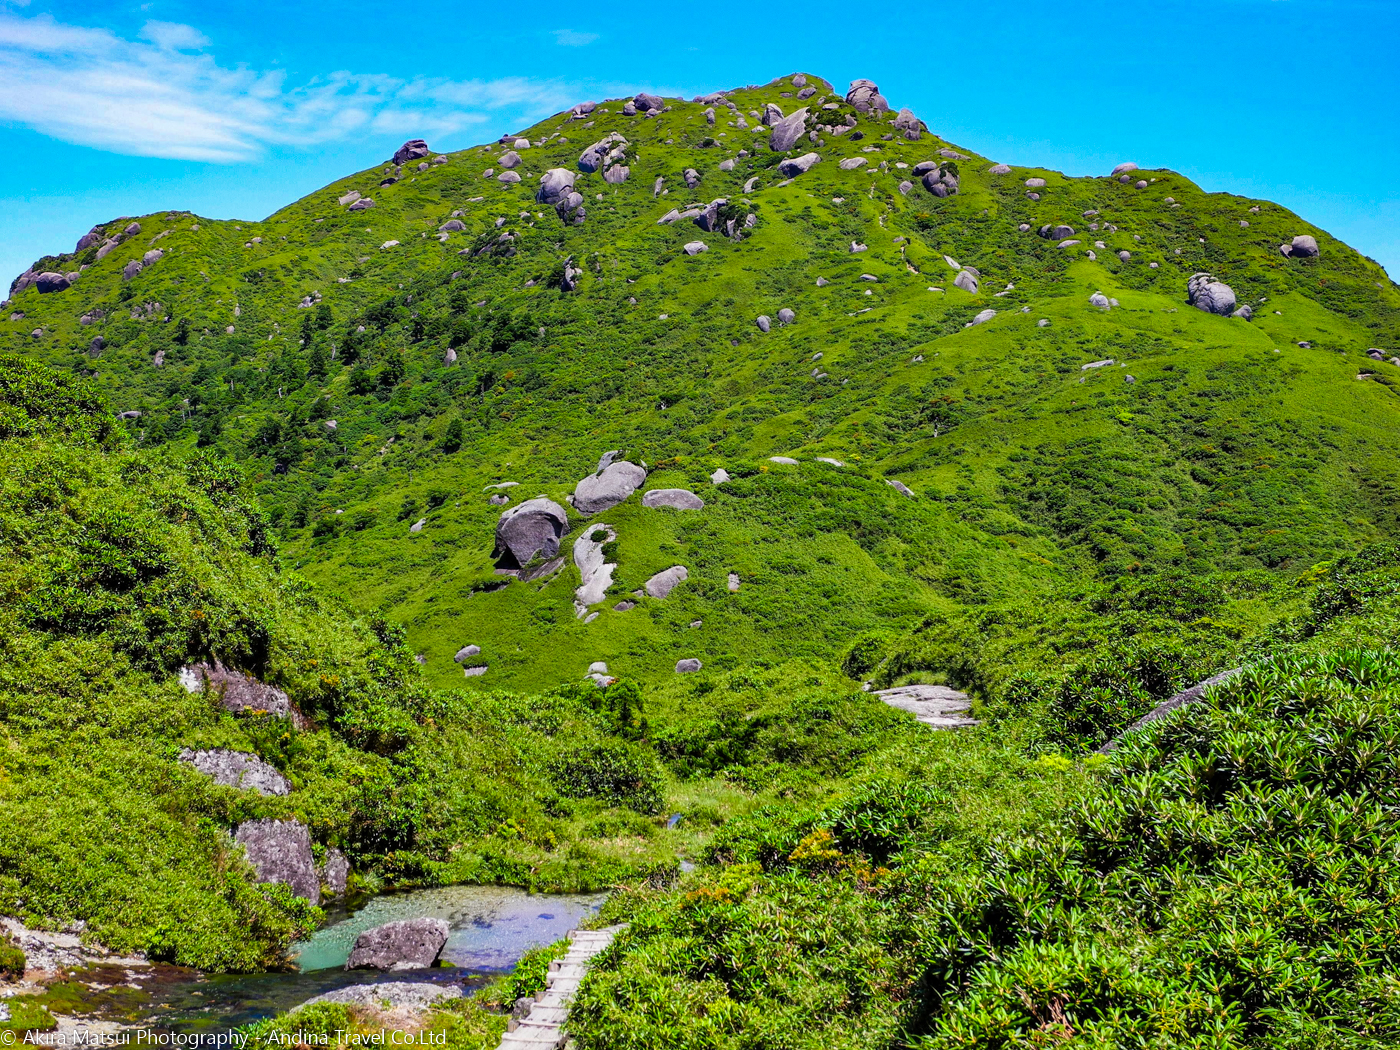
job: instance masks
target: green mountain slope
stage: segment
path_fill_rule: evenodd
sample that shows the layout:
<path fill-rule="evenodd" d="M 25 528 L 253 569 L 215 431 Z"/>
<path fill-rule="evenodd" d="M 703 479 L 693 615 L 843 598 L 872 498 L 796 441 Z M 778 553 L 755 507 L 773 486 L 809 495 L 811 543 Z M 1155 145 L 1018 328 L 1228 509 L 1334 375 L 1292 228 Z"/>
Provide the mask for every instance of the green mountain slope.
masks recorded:
<path fill-rule="evenodd" d="M 872 630 L 876 676 L 935 673 L 995 694 L 1016 671 L 1064 660 L 1110 636 L 1188 631 L 1204 663 L 1229 652 L 1288 601 L 1298 570 L 1394 532 L 1396 469 L 1387 448 L 1399 405 L 1390 355 L 1400 344 L 1400 293 L 1378 266 L 1279 206 L 1203 191 L 1171 170 L 1075 180 L 1045 169 L 999 169 L 882 110 L 866 111 L 810 76 L 815 96 L 799 102 L 795 77 L 629 116 L 621 99 L 548 119 L 507 142 L 360 171 L 255 224 L 158 213 L 98 259 L 99 245 L 130 225 L 118 219 L 77 255 L 39 261 L 34 270 L 85 270 L 68 290 L 15 293 L 0 341 L 60 369 L 93 374 L 138 444 L 217 448 L 246 463 L 286 550 L 311 579 L 402 624 L 431 684 L 544 689 L 578 678 L 594 659 L 646 682 L 667 678 L 682 657 L 719 670 L 796 656 L 830 661 Z M 573 512 L 561 552 L 603 523 L 616 531 L 614 584 L 588 624 L 574 610 L 575 567 L 527 584 L 496 574 L 493 494 L 563 500 L 612 448 L 649 468 L 645 489 L 684 486 L 705 499 L 703 511 L 652 510 L 633 498 L 590 519 Z M 1229 284 L 1252 321 L 1187 306 L 1187 281 L 1202 270 Z M 813 133 L 778 153 L 756 114 L 806 103 Z M 544 172 L 571 170 L 586 218 L 536 200 Z M 656 572 L 679 564 L 691 574 L 668 598 L 615 609 Z M 629 174 L 620 184 L 580 167 L 580 154 L 609 136 Z M 715 232 L 665 214 L 722 199 Z M 488 672 L 465 680 L 452 655 L 471 643 Z M 812 150 L 822 161 L 789 179 L 777 165 Z M 945 174 L 936 197 L 912 171 L 930 160 Z M 1281 253 L 1298 235 L 1316 239 L 1315 258 Z M 165 254 L 127 278 L 122 270 L 156 248 Z M 953 284 L 965 266 L 979 275 L 975 293 Z M 1193 599 L 1179 601 L 1180 579 L 1198 581 Z M 375 205 L 351 212 L 353 192 Z"/>

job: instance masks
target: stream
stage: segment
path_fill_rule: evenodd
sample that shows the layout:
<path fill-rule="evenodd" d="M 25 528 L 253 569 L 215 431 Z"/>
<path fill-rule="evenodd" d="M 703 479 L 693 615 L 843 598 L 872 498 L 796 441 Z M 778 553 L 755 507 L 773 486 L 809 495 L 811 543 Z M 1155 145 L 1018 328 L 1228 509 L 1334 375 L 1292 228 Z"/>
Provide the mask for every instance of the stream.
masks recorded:
<path fill-rule="evenodd" d="M 138 968 L 97 967 L 86 975 L 91 994 L 83 994 L 71 1012 L 97 1020 L 146 1025 L 175 1032 L 211 1032 L 225 1030 L 286 1011 L 321 993 L 351 985 L 389 981 L 419 981 L 462 986 L 470 992 L 512 968 L 526 950 L 555 942 L 600 908 L 606 894 L 530 894 L 514 887 L 451 885 L 371 897 L 356 908 L 328 912 L 328 922 L 308 940 L 292 947 L 296 970 L 255 974 L 203 974 L 189 969 L 159 964 Z M 415 971 L 344 970 L 344 964 L 359 933 L 390 920 L 435 916 L 447 921 L 451 930 L 438 967 Z"/>

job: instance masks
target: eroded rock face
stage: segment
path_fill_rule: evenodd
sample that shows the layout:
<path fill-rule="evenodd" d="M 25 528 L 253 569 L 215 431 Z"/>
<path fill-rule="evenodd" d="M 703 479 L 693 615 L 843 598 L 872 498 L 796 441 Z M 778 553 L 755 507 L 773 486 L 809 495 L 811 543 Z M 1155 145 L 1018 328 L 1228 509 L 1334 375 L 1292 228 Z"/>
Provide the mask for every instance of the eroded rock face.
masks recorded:
<path fill-rule="evenodd" d="M 386 970 L 424 969 L 432 966 L 437 960 L 451 930 L 445 920 L 434 918 L 419 918 L 391 922 L 366 930 L 359 935 L 345 965 L 346 969 L 368 968 Z"/>
<path fill-rule="evenodd" d="M 1236 310 L 1236 296 L 1232 289 L 1209 273 L 1197 272 L 1188 281 L 1188 300 L 1189 304 L 1203 311 L 1223 316 L 1230 316 Z"/>
<path fill-rule="evenodd" d="M 500 564 L 508 568 L 522 568 L 537 556 L 549 559 L 557 555 L 561 538 L 568 527 L 567 513 L 560 505 L 543 496 L 526 501 L 504 512 L 498 521 L 495 534 L 496 542 L 494 554 Z"/>
<path fill-rule="evenodd" d="M 298 723 L 304 721 L 285 692 L 238 671 L 225 667 L 217 660 L 212 664 L 205 662 L 187 665 L 181 669 L 179 676 L 182 685 L 191 692 L 203 691 L 217 693 L 222 708 L 234 713 L 265 713 L 278 717 L 289 718 Z"/>
<path fill-rule="evenodd" d="M 259 881 L 265 883 L 279 882 L 288 886 L 294 894 L 315 903 L 320 898 L 320 882 L 313 860 L 309 830 L 303 823 L 293 820 L 264 819 L 246 822 L 238 827 L 234 841 L 243 847 Z"/>
<path fill-rule="evenodd" d="M 573 560 L 580 574 L 581 583 L 575 592 L 575 610 L 578 617 L 585 617 L 589 607 L 603 600 L 611 583 L 616 564 L 606 561 L 603 551 L 605 544 L 616 540 L 616 531 L 609 526 L 585 529 L 573 546 Z M 594 539 L 596 532 L 602 532 L 604 536 Z"/>
<path fill-rule="evenodd" d="M 624 460 L 609 463 L 597 472 L 579 481 L 574 492 L 573 506 L 581 515 L 588 516 L 602 512 L 624 501 L 645 481 L 646 470 L 633 463 Z"/>
<path fill-rule="evenodd" d="M 282 773 L 256 755 L 224 749 L 196 750 L 185 749 L 180 752 L 179 760 L 212 779 L 217 784 L 256 792 L 268 796 L 285 796 L 291 791 L 291 785 Z"/>
<path fill-rule="evenodd" d="M 393 162 L 397 165 L 403 165 L 412 161 L 422 160 L 430 155 L 430 151 L 425 141 L 420 139 L 406 141 L 393 155 Z"/>

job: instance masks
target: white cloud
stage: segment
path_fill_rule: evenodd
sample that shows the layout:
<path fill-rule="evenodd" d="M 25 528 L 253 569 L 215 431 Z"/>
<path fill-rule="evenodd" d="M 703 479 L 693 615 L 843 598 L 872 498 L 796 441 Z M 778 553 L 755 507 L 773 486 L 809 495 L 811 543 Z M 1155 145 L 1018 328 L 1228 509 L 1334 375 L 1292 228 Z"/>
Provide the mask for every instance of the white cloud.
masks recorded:
<path fill-rule="evenodd" d="M 141 37 L 154 43 L 159 47 L 171 50 L 198 50 L 210 45 L 210 39 L 190 25 L 152 20 L 146 23 L 141 33 Z"/>
<path fill-rule="evenodd" d="M 25 18 L 0 11 L 0 121 L 21 124 L 62 140 L 131 155 L 232 163 L 257 158 L 269 145 L 313 145 L 366 131 L 445 135 L 491 119 L 492 112 L 508 109 L 538 116 L 566 107 L 573 94 L 564 84 L 516 78 L 459 81 L 338 72 L 291 84 L 282 72 L 220 66 L 212 55 L 198 52 L 210 42 L 190 25 L 152 21 L 143 28 L 141 41 L 126 40 L 109 31 L 65 24 L 47 15 Z"/>
<path fill-rule="evenodd" d="M 574 47 L 586 46 L 600 38 L 597 33 L 580 32 L 570 29 L 559 29 L 553 31 L 557 44 L 561 46 Z"/>

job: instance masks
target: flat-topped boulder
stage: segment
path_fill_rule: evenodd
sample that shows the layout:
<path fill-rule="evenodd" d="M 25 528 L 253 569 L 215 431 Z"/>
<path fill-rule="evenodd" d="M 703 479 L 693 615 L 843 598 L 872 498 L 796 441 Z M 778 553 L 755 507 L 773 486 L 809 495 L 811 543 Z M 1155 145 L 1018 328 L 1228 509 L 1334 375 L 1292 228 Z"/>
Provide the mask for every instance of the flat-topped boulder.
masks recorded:
<path fill-rule="evenodd" d="M 936 729 L 951 729 L 979 725 L 977 720 L 966 715 L 971 703 L 965 694 L 948 686 L 916 684 L 875 691 L 875 696 L 888 705 L 911 714 L 919 721 Z"/>
<path fill-rule="evenodd" d="M 450 928 L 446 920 L 426 917 L 391 922 L 363 931 L 357 938 L 345 965 L 346 969 L 370 968 L 384 970 L 427 969 L 437 961 L 450 933 Z"/>
<path fill-rule="evenodd" d="M 698 510 L 704 508 L 704 500 L 689 490 L 677 488 L 651 490 L 643 495 L 642 503 L 645 508 L 667 508 L 679 510 Z"/>
<path fill-rule="evenodd" d="M 266 796 L 286 796 L 291 790 L 290 783 L 280 771 L 254 754 L 218 748 L 205 750 L 183 749 L 178 759 L 213 780 L 218 785 L 253 791 Z"/>
<path fill-rule="evenodd" d="M 459 985 L 425 981 L 384 981 L 341 988 L 315 996 L 303 1003 L 296 1009 L 322 1003 L 343 1004 L 376 1010 L 386 1007 L 392 1010 L 403 1010 L 421 1013 L 436 1005 L 464 997 L 465 993 Z"/>

